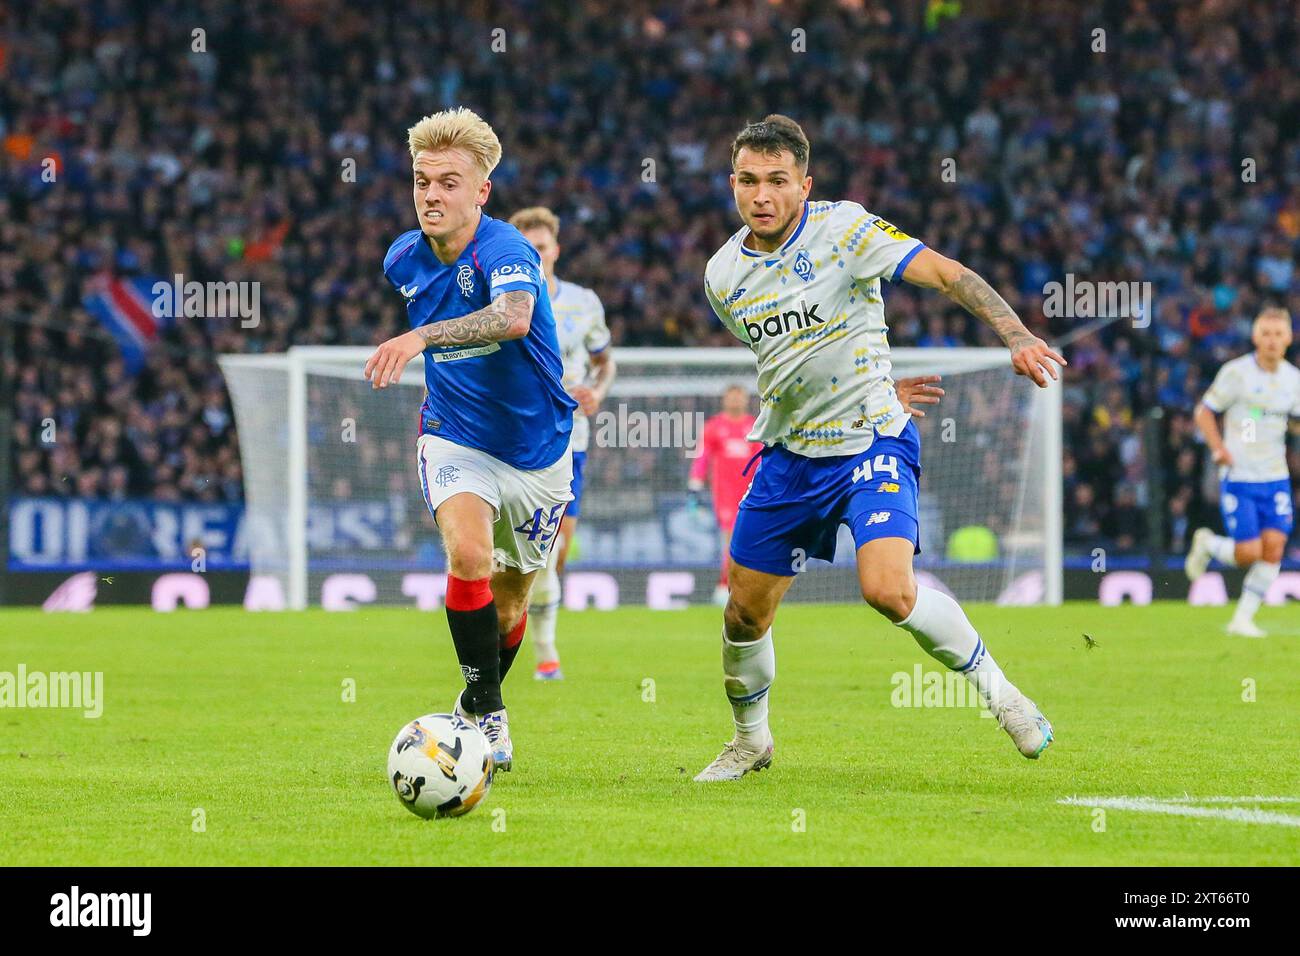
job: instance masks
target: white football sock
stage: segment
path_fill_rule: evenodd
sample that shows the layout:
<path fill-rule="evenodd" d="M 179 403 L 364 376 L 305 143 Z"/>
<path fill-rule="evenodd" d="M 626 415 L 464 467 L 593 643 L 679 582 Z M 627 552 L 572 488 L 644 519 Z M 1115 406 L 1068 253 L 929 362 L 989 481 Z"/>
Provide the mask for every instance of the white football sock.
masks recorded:
<path fill-rule="evenodd" d="M 1213 534 L 1210 539 L 1209 552 L 1212 558 L 1224 565 L 1234 568 L 1237 564 L 1235 556 L 1235 542 L 1230 538 Z"/>
<path fill-rule="evenodd" d="M 897 625 L 909 632 L 926 653 L 949 668 L 963 674 L 971 683 L 991 710 L 996 714 L 1002 700 L 1019 695 L 1018 689 L 1008 681 L 957 602 L 939 590 L 918 585 L 916 602 L 910 614 Z"/>
<path fill-rule="evenodd" d="M 559 550 L 565 543 L 565 538 L 559 537 L 553 546 L 546 566 L 537 573 L 530 596 L 528 630 L 531 636 L 538 665 L 559 660 L 555 642 L 556 622 L 561 595 L 561 584 L 555 568 Z"/>
<path fill-rule="evenodd" d="M 558 602 L 545 605 L 530 605 L 529 612 L 528 628 L 531 634 L 537 664 L 559 662 L 558 653 L 555 642 L 556 619 L 558 614 Z"/>
<path fill-rule="evenodd" d="M 1255 615 L 1274 580 L 1278 577 L 1280 570 L 1280 563 L 1267 563 L 1263 561 L 1257 561 L 1252 564 L 1246 574 L 1243 583 L 1243 590 L 1233 618 L 1242 621 L 1253 621 Z"/>
<path fill-rule="evenodd" d="M 738 742 L 742 747 L 752 750 L 765 749 L 771 737 L 768 725 L 768 699 L 770 687 L 775 677 L 775 659 L 771 628 L 760 639 L 751 642 L 735 643 L 728 640 L 724 628 L 722 650 L 725 689 L 732 707 Z"/>

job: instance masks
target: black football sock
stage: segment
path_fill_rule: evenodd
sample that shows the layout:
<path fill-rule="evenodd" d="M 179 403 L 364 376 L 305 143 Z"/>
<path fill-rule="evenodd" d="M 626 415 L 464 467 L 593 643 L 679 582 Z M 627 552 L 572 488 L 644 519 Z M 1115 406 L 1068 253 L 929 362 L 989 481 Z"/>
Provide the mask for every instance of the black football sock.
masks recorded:
<path fill-rule="evenodd" d="M 499 652 L 499 672 L 500 680 L 504 681 L 522 645 L 527 623 L 527 610 L 516 625 L 508 634 L 500 635 Z"/>
<path fill-rule="evenodd" d="M 490 589 L 490 577 L 470 582 L 449 575 L 446 605 L 450 630 L 466 686 L 461 705 L 472 714 L 482 715 L 502 709 L 500 658 L 497 610 Z"/>

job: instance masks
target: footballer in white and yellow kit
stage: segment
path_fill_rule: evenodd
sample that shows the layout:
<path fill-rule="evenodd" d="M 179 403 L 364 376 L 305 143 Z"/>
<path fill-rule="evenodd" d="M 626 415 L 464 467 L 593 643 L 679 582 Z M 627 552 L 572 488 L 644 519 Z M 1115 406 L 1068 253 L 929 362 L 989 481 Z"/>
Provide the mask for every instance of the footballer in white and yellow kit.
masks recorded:
<path fill-rule="evenodd" d="M 918 431 L 896 395 L 891 369 L 880 281 L 905 281 L 940 290 L 991 326 L 1010 348 L 1013 368 L 1045 388 L 1063 359 L 1027 330 L 1006 303 L 977 274 L 931 250 L 855 202 L 810 202 L 809 143 L 796 122 L 776 114 L 746 127 L 733 143 L 731 185 L 744 226 L 710 259 L 705 272 L 705 294 L 718 319 L 757 355 L 760 412 L 750 437 L 765 446 L 736 520 L 730 547 L 730 596 L 724 615 L 722 651 L 725 689 L 733 710 L 735 737 L 695 779 L 702 782 L 733 780 L 770 764 L 774 747 L 768 724 L 768 696 L 776 672 L 771 628 L 779 602 L 807 557 L 831 558 L 839 525 L 847 523 L 855 540 L 861 592 L 870 605 L 912 635 L 929 655 L 969 678 L 1023 755 L 1036 759 L 1052 741 L 1052 727 L 1033 702 L 1007 681 L 959 605 L 943 592 L 916 584 L 911 564 L 918 540 L 917 501 L 921 464 Z"/>
<path fill-rule="evenodd" d="M 1291 315 L 1281 308 L 1266 308 L 1256 317 L 1252 330 L 1253 352 L 1224 363 L 1195 411 L 1195 420 L 1221 471 L 1220 504 L 1228 536 L 1218 536 L 1205 527 L 1195 531 L 1185 563 L 1186 574 L 1193 582 L 1206 571 L 1212 557 L 1227 566 L 1247 568 L 1242 593 L 1227 630 L 1235 636 L 1265 637 L 1253 618 L 1280 570 L 1286 544 L 1294 525 L 1293 497 L 1286 455 L 1286 439 L 1289 417 L 1300 416 L 1300 370 L 1284 359 L 1292 340 Z M 1218 428 L 1218 414 L 1225 415 L 1223 431 Z"/>
<path fill-rule="evenodd" d="M 547 280 L 563 367 L 563 386 L 579 406 L 573 415 L 571 500 L 566 510 L 547 566 L 539 574 L 531 594 L 528 629 L 537 655 L 535 679 L 550 681 L 563 679 L 555 638 L 556 621 L 561 595 L 560 581 L 580 513 L 584 471 L 590 438 L 589 416 L 595 413 L 613 382 L 617 369 L 610 350 L 611 338 L 602 304 L 593 290 L 558 278 L 554 270 L 559 253 L 559 218 L 546 207 L 531 207 L 518 212 L 509 220 L 538 251 Z"/>

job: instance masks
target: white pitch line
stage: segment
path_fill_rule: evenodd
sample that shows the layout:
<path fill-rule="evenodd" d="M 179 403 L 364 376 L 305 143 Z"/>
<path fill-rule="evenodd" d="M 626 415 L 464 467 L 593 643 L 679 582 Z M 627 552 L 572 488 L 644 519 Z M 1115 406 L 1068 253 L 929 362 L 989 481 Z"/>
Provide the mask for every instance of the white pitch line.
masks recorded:
<path fill-rule="evenodd" d="M 1190 805 L 1188 801 L 1199 799 L 1187 797 L 1164 799 L 1141 797 L 1068 797 L 1057 800 L 1061 804 L 1201 818 L 1223 819 L 1241 823 L 1300 827 L 1300 815 L 1286 814 L 1238 807 L 1222 808 L 1212 808 Z M 1271 798 L 1248 797 L 1244 798 L 1202 798 L 1197 802 L 1298 802 L 1293 798 Z"/>
<path fill-rule="evenodd" d="M 1300 796 L 1245 796 L 1233 797 L 1225 796 L 1193 797 L 1185 794 L 1181 797 L 1163 798 L 1139 798 L 1143 799 L 1156 799 L 1162 802 L 1185 803 L 1226 803 L 1230 804 L 1241 803 L 1300 803 Z"/>

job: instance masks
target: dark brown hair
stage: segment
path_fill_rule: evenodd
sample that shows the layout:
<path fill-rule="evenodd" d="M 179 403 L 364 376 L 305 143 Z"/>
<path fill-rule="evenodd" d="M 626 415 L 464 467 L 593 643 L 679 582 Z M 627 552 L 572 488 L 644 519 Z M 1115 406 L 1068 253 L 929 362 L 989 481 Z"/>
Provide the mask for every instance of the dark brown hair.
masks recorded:
<path fill-rule="evenodd" d="M 785 150 L 791 153 L 799 170 L 806 171 L 809 162 L 810 148 L 809 142 L 801 127 L 792 119 L 781 114 L 770 114 L 761 121 L 747 125 L 734 140 L 731 149 L 731 158 L 733 169 L 740 149 L 746 148 L 772 156 L 778 155 Z"/>

